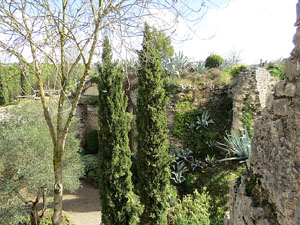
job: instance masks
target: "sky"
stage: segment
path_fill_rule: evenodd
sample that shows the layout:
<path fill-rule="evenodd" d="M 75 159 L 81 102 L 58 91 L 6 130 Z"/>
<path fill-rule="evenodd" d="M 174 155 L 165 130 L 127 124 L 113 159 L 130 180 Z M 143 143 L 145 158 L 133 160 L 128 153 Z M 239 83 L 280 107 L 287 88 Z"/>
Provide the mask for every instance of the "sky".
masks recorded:
<path fill-rule="evenodd" d="M 186 56 L 194 60 L 205 60 L 207 56 L 212 53 L 220 55 L 226 58 L 231 51 L 241 52 L 242 63 L 249 64 L 254 64 L 259 63 L 260 59 L 270 61 L 282 58 L 288 58 L 294 46 L 292 40 L 296 30 L 294 24 L 296 21 L 296 6 L 297 0 L 210 0 L 218 6 L 207 3 L 209 9 L 195 30 L 194 37 L 190 40 L 179 43 L 173 43 L 176 52 L 183 51 Z M 194 7 L 200 4 L 200 0 L 192 2 Z M 185 32 L 183 26 L 179 26 L 178 32 Z"/>

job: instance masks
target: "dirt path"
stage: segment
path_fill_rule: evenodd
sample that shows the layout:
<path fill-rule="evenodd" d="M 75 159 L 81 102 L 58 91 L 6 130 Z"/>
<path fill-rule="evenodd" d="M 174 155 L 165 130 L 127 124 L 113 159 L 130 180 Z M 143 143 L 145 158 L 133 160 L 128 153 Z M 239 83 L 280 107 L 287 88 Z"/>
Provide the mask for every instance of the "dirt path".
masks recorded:
<path fill-rule="evenodd" d="M 100 203 L 98 189 L 84 181 L 81 182 L 82 187 L 78 189 L 76 193 L 65 193 L 63 199 L 63 210 L 67 212 L 73 221 L 78 225 L 99 225 L 101 221 Z"/>

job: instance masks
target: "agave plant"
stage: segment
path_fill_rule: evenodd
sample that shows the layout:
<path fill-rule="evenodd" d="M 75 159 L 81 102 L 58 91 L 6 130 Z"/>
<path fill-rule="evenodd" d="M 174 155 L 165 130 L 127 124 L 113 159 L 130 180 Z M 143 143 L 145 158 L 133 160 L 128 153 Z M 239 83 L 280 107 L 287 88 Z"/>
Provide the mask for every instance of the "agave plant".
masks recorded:
<path fill-rule="evenodd" d="M 214 122 L 210 117 L 209 113 L 206 111 L 204 111 L 201 116 L 202 117 L 197 116 L 197 121 L 195 122 L 196 128 L 196 129 L 203 128 L 201 127 L 207 128 L 209 124 L 213 124 Z"/>
<path fill-rule="evenodd" d="M 175 55 L 172 57 L 167 57 L 163 59 L 162 59 L 161 63 L 166 75 L 171 76 L 183 77 L 185 67 L 188 62 L 188 58 L 185 56 L 184 56 L 183 52 L 179 52 L 178 55 L 176 52 Z"/>
<path fill-rule="evenodd" d="M 203 166 L 200 160 L 196 159 L 194 159 L 191 163 L 191 167 L 193 172 L 194 171 L 197 169 L 202 169 L 203 167 Z"/>
<path fill-rule="evenodd" d="M 187 168 L 185 165 L 185 162 L 184 161 L 180 161 L 176 162 L 176 160 L 171 166 L 173 171 L 170 173 L 174 176 L 171 178 L 174 180 L 176 184 L 180 184 L 184 182 L 185 181 L 185 177 L 182 175 L 189 170 Z"/>
<path fill-rule="evenodd" d="M 211 156 L 207 154 L 205 158 L 205 161 L 209 164 L 214 164 L 214 163 L 216 160 L 215 155 Z"/>
<path fill-rule="evenodd" d="M 193 156 L 193 152 L 191 150 L 187 149 L 182 149 L 182 150 L 178 152 L 177 156 L 175 158 L 176 161 L 179 162 L 185 162 L 189 163 L 193 161 L 194 157 Z"/>
<path fill-rule="evenodd" d="M 224 137 L 225 141 L 225 143 L 218 143 L 218 147 L 228 152 L 228 153 L 232 153 L 237 156 L 229 158 L 226 158 L 219 161 L 237 160 L 241 162 L 245 162 L 249 157 L 251 153 L 251 139 L 247 130 L 247 128 L 244 128 L 244 133 L 241 137 L 235 132 L 237 131 L 232 130 L 231 133 Z"/>
<path fill-rule="evenodd" d="M 200 60 L 199 62 L 198 60 L 197 67 L 197 72 L 200 73 L 200 74 L 205 72 L 206 70 L 205 65 L 205 61 Z"/>

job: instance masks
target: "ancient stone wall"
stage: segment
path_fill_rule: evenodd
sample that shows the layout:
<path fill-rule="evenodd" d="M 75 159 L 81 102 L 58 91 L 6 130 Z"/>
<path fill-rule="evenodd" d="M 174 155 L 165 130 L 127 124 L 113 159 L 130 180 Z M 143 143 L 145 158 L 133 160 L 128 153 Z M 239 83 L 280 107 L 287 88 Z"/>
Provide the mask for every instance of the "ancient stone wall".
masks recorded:
<path fill-rule="evenodd" d="M 300 4 L 298 1 L 297 8 L 297 32 L 294 38 L 294 43 L 296 46 L 291 55 L 286 61 L 286 80 L 276 84 L 273 94 L 269 96 L 266 106 L 262 113 L 262 116 L 258 118 L 255 124 L 255 132 L 252 142 L 252 153 L 247 164 L 247 168 L 241 178 L 235 181 L 231 189 L 230 214 L 230 225 L 248 225 L 252 224 L 267 225 L 300 225 L 300 115 L 300 29 Z"/>
<path fill-rule="evenodd" d="M 238 74 L 233 83 L 235 84 L 233 88 L 229 89 L 233 97 L 233 118 L 232 129 L 237 130 L 243 130 L 243 123 L 242 119 L 243 115 L 243 108 L 246 104 L 250 105 L 253 109 L 253 114 L 254 114 L 252 119 L 255 120 L 257 112 L 261 111 L 265 107 L 266 103 L 266 98 L 270 93 L 273 87 L 276 82 L 276 80 L 266 69 L 262 68 L 252 68 L 242 71 Z"/>

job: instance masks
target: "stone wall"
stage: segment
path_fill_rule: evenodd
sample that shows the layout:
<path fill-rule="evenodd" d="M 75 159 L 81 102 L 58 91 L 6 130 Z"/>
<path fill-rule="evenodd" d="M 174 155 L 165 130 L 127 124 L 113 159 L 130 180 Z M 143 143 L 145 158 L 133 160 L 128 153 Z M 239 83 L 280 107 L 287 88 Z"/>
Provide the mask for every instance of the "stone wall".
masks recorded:
<path fill-rule="evenodd" d="M 243 130 L 243 125 L 242 118 L 243 114 L 242 110 L 245 104 L 249 104 L 253 105 L 255 110 L 254 114 L 255 114 L 265 108 L 267 95 L 269 95 L 273 87 L 276 82 L 276 80 L 266 69 L 262 68 L 251 68 L 247 70 L 240 72 L 235 79 L 233 83 L 235 84 L 233 88 L 229 91 L 232 93 L 233 99 L 233 118 L 232 129 L 237 130 Z M 253 121 L 256 116 L 254 115 Z"/>
<path fill-rule="evenodd" d="M 255 132 L 252 142 L 252 154 L 247 164 L 247 168 L 241 178 L 235 181 L 232 186 L 230 193 L 230 225 L 248 225 L 252 224 L 267 225 L 300 225 L 300 115 L 300 30 L 299 26 L 300 22 L 300 4 L 298 1 L 297 8 L 297 32 L 294 38 L 294 43 L 296 46 L 291 55 L 286 61 L 286 80 L 276 84 L 273 94 L 268 97 L 266 107 L 263 111 L 262 116 L 258 118 L 255 124 Z"/>

